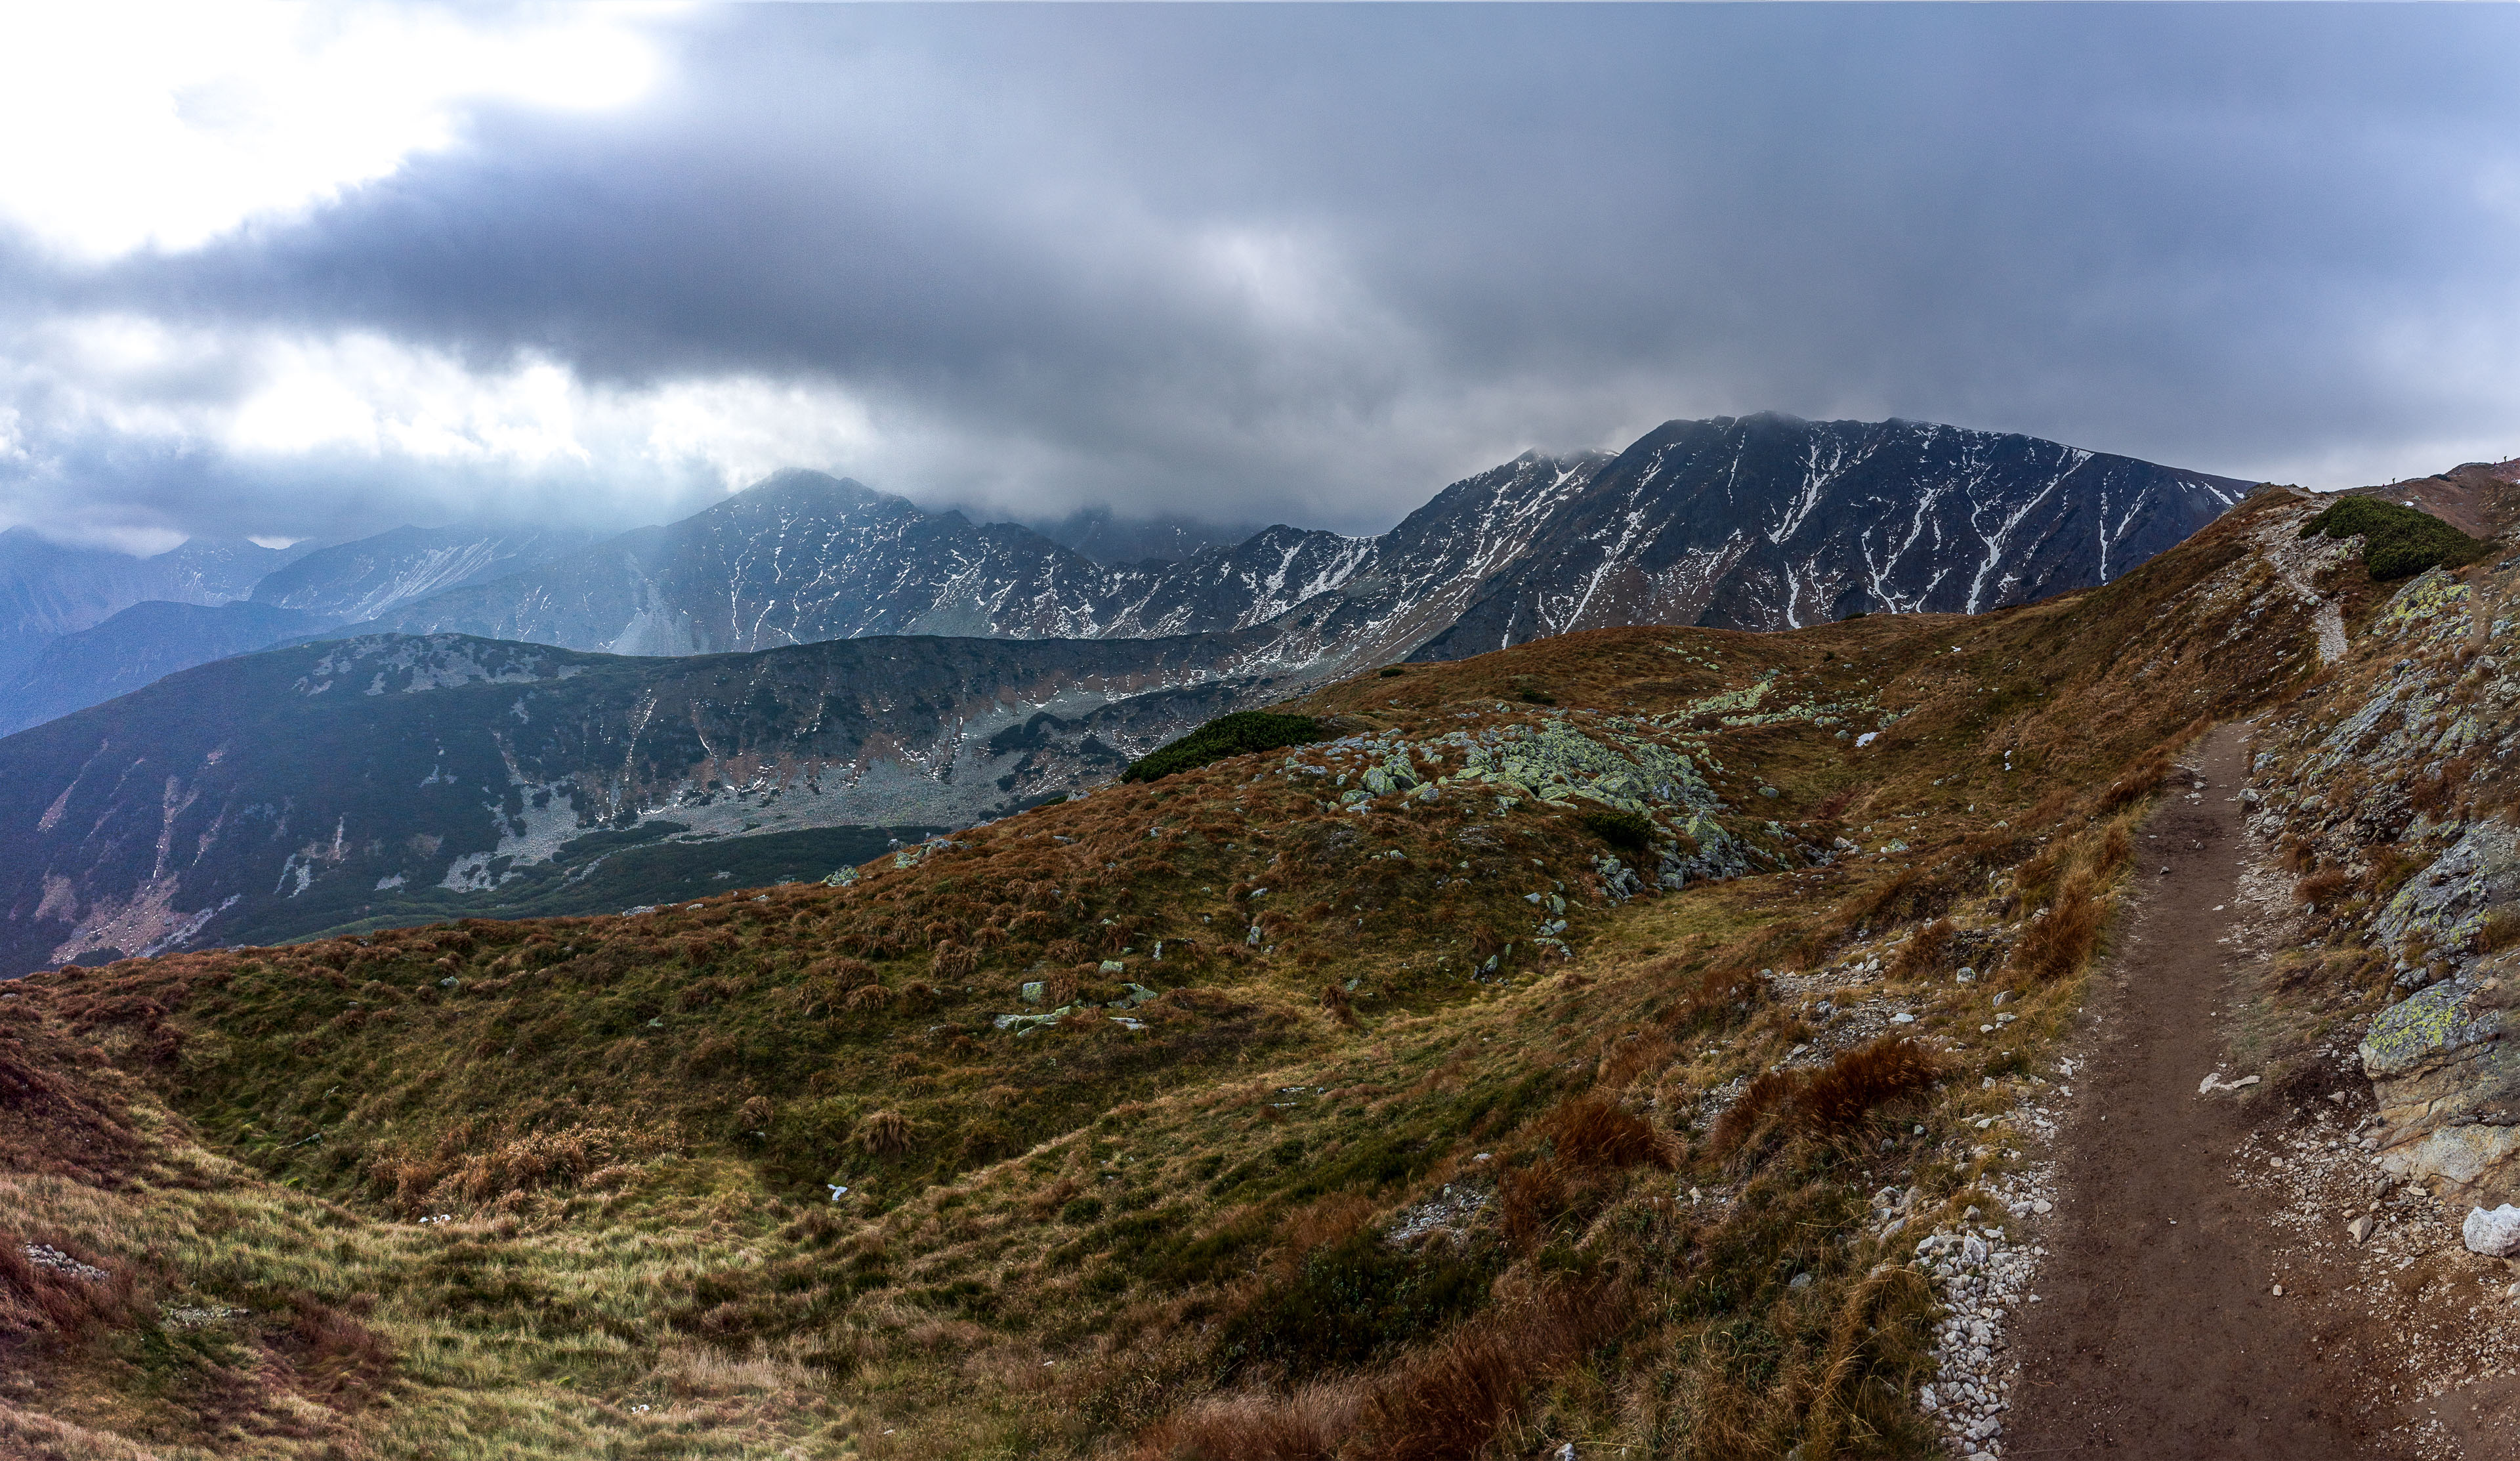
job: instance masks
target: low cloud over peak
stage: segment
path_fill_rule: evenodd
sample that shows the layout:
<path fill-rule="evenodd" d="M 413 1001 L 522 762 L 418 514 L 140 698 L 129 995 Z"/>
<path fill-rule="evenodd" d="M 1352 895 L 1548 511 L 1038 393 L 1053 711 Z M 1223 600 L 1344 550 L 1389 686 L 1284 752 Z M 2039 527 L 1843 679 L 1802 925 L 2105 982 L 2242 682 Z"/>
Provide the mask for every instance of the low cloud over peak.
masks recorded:
<path fill-rule="evenodd" d="M 1663 419 L 1778 409 L 1813 418 L 1900 416 L 2033 434 L 2227 475 L 2342 485 L 2512 454 L 2520 117 L 2507 83 L 2520 19 L 2499 10 L 762 8 L 533 14 L 594 26 L 646 59 L 636 84 L 574 107 L 458 73 L 506 52 L 445 50 L 428 99 L 441 131 L 280 207 L 140 233 L 153 247 L 67 250 L 30 209 L 38 183 L 1 173 L 0 522 L 119 542 L 185 532 L 331 535 L 486 515 L 614 528 L 678 516 L 782 467 L 812 467 L 977 517 L 1047 523 L 1099 504 L 1126 516 L 1376 530 L 1449 480 L 1524 450 L 1622 444 Z M 440 12 L 376 12 L 410 27 Z"/>

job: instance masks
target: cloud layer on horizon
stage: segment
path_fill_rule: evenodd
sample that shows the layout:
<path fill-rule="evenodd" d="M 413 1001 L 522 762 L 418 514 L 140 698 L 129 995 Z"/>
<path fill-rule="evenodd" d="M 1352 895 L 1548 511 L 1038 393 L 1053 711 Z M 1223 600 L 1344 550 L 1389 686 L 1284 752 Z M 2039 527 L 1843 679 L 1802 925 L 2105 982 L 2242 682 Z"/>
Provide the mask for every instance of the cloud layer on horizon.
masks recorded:
<path fill-rule="evenodd" d="M 163 62 L 167 123 L 281 150 L 152 235 L 128 204 L 155 132 L 98 155 L 95 199 L 0 162 L 0 524 L 143 546 L 189 533 L 341 536 L 408 522 L 510 516 L 622 527 L 676 515 L 781 465 L 818 466 L 930 503 L 1037 522 L 1097 501 L 1124 512 L 1378 530 L 1453 479 L 1527 449 L 1622 444 L 1662 419 L 1778 409 L 1808 416 L 1909 417 L 2033 434 L 2218 473 L 2339 486 L 2520 452 L 2520 17 L 2500 8 L 766 8 L 528 12 L 477 23 L 423 8 L 334 14 L 290 43 L 343 65 L 415 47 L 428 74 L 384 96 L 360 147 L 310 151 L 290 140 L 357 97 L 257 103 L 322 67 L 204 81 Z M 0 46 L 22 68 L 108 65 L 79 55 Z M 546 89 L 532 67 L 577 57 Z"/>

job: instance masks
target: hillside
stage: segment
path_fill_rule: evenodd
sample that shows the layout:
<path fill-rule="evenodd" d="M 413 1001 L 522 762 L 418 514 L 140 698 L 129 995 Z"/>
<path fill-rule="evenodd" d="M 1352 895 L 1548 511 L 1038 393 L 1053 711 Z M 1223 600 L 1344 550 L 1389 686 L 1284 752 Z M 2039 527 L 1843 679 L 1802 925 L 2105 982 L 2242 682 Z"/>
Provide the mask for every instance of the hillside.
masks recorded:
<path fill-rule="evenodd" d="M 815 878 L 941 826 L 969 824 L 1060 795 L 1204 720 L 1269 694 L 1267 676 L 1228 679 L 1253 648 L 1233 634 L 1108 643 L 865 638 L 743 656 L 639 660 L 449 636 L 382 636 L 309 645 L 220 661 L 0 741 L 0 824 L 17 829 L 0 848 L 0 972 L 217 942 L 277 942 L 329 931 L 473 916 L 602 912 L 742 885 Z"/>
<path fill-rule="evenodd" d="M 878 858 L 838 881 L 721 893 L 636 915 L 452 925 L 43 973 L 8 990 L 9 1070 L 50 1146 L 12 1166 L 8 1235 L 82 1267 L 7 1268 L 1 1436 L 83 1457 L 199 1444 L 208 1454 L 750 1455 L 1351 1457 L 1582 1454 L 1923 1456 L 1990 1433 L 1963 1313 L 1993 1314 L 1989 1252 L 2024 1249 L 2061 1050 L 2157 794 L 2203 727 L 2290 704 L 2341 709 L 2372 666 L 2408 659 L 2388 616 L 2452 576 L 2375 584 L 2344 544 L 2299 536 L 2318 504 L 2270 490 L 2109 585 L 1993 614 L 1875 616 L 1788 633 L 1612 628 L 1359 676 L 1275 708 L 1316 718 L 1326 739 L 1098 791 Z"/>
<path fill-rule="evenodd" d="M 132 605 L 90 628 L 61 635 L 46 643 L 20 674 L 0 688 L 0 737 L 142 689 L 166 676 L 209 661 L 257 651 L 290 637 L 321 628 L 327 622 L 297 611 L 239 600 L 211 607 L 154 600 Z"/>

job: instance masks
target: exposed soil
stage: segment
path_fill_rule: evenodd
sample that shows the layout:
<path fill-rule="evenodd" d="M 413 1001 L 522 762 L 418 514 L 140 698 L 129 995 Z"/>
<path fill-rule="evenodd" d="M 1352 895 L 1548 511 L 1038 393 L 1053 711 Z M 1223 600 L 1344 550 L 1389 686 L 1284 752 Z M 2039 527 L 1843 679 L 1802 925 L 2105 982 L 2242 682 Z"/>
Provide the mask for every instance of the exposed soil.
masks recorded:
<path fill-rule="evenodd" d="M 2361 1332 L 2312 1334 L 2305 1301 L 2351 1276 L 2327 1274 L 2298 1252 L 2280 1255 L 2261 1198 L 2232 1178 L 2232 1156 L 2267 1106 L 2197 1088 L 2229 1058 L 2219 1021 L 2245 954 L 2235 938 L 2240 874 L 2248 856 L 2237 795 L 2247 766 L 2244 729 L 2223 727 L 2203 746 L 2201 794 L 2169 797 L 2138 840 L 2142 883 L 2111 961 L 2096 978 L 2078 1043 L 2089 1053 L 2071 1121 L 2059 1142 L 2060 1210 L 2046 1229 L 2040 1302 L 2022 1315 L 2016 1342 L 2022 1367 L 2003 1453 L 2009 1457 L 2270 1458 L 2406 1456 L 2393 1416 L 2361 1409 L 2357 1371 L 2377 1359 Z"/>

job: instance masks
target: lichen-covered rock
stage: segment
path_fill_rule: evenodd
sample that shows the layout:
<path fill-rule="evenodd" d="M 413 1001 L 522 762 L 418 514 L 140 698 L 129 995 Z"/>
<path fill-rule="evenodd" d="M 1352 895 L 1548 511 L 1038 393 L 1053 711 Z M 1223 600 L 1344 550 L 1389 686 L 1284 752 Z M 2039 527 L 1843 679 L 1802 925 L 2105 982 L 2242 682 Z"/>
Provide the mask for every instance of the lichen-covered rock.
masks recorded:
<path fill-rule="evenodd" d="M 1659 833 L 1651 861 L 1605 879 L 1615 900 L 1644 887 L 1645 880 L 1670 890 L 1700 881 L 1739 877 L 1765 866 L 1829 862 L 1827 850 L 1807 846 L 1771 820 L 1762 842 L 1753 828 L 1737 833 L 1717 819 L 1732 812 L 1705 777 L 1725 769 L 1664 716 L 1651 721 L 1550 709 L 1533 719 L 1412 740 L 1390 730 L 1306 746 L 1279 763 L 1279 775 L 1316 787 L 1316 794 L 1357 813 L 1428 804 L 1477 789 L 1494 797 L 1493 808 L 1503 814 L 1531 801 L 1563 812 L 1582 812 L 1589 804 L 1653 819 Z M 1765 681 L 1693 704 L 1682 718 L 1718 713 L 1726 725 L 1739 724 L 1742 715 L 1809 720 L 1817 708 L 1797 706 L 1774 711 L 1755 709 L 1773 686 Z"/>
<path fill-rule="evenodd" d="M 1603 892 L 1613 903 L 1626 901 L 1643 889 L 1642 880 L 1615 855 L 1605 853 L 1593 857 L 1593 865 L 1600 876 Z"/>
<path fill-rule="evenodd" d="M 2454 956 L 2459 955 L 2495 910 L 2520 896 L 2520 833 L 2501 821 L 2472 824 L 2463 835 L 2394 894 L 2374 921 L 2373 932 L 2384 949 L 2394 950 L 2409 938 Z"/>
<path fill-rule="evenodd" d="M 1720 802 L 1687 755 L 1641 737 L 1614 748 L 1555 719 L 1535 727 L 1517 727 L 1493 745 L 1474 743 L 1467 748 L 1462 775 L 1547 800 L 1580 797 L 1618 809 L 1643 813 L 1655 804 L 1682 805 L 1700 811 L 1716 809 Z"/>
<path fill-rule="evenodd" d="M 2471 1010 L 2468 999 L 2475 990 L 2463 982 L 2450 982 L 2421 990 L 2379 1014 L 2368 1030 L 2358 1051 L 2367 1075 L 2376 1080 L 2405 1078 L 2418 1074 L 2500 1035 L 2499 1010 Z"/>
<path fill-rule="evenodd" d="M 2399 1177 L 2429 1186 L 2446 1201 L 2483 1202 L 2520 1196 L 2520 1056 L 2511 1035 L 2509 1010 L 2516 988 L 2507 975 L 2449 981 L 2417 992 L 2377 1016 L 2359 1050 L 2365 1073 L 2371 1078 L 2384 1123 L 2380 1164 Z"/>
<path fill-rule="evenodd" d="M 1658 847 L 1657 882 L 1666 889 L 1677 890 L 1690 882 L 1726 879 L 1746 875 L 1751 869 L 1746 846 L 1711 818 L 1693 816 L 1679 828 L 1690 844 L 1686 851 L 1681 843 L 1662 843 Z"/>
<path fill-rule="evenodd" d="M 2469 587 L 2439 568 L 2427 570 L 2400 589 L 2374 623 L 2373 632 L 2400 637 L 2452 637 L 2465 633 L 2470 595 Z"/>

